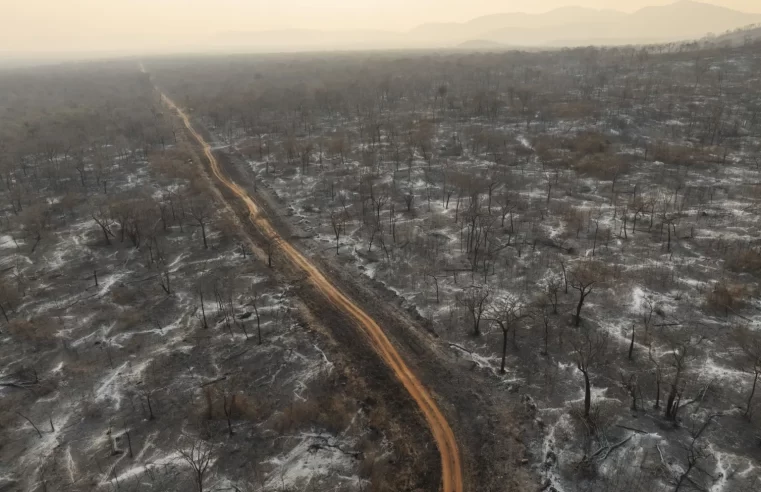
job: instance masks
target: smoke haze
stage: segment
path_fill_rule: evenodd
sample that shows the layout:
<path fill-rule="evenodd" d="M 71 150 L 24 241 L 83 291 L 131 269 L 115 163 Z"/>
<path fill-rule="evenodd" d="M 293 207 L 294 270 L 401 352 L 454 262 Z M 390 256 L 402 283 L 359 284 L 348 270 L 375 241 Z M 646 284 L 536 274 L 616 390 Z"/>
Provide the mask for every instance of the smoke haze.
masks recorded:
<path fill-rule="evenodd" d="M 0 55 L 20 57 L 47 54 L 137 54 L 161 52 L 204 51 L 237 49 L 259 51 L 324 49 L 456 47 L 462 43 L 481 42 L 512 46 L 545 46 L 666 41 L 696 37 L 761 21 L 761 3 L 757 0 L 715 0 L 705 3 L 683 1 L 673 4 L 668 0 L 573 0 L 573 8 L 559 0 L 324 0 L 319 2 L 307 0 L 36 0 L 13 1 L 4 0 L 4 28 L 0 33 Z"/>

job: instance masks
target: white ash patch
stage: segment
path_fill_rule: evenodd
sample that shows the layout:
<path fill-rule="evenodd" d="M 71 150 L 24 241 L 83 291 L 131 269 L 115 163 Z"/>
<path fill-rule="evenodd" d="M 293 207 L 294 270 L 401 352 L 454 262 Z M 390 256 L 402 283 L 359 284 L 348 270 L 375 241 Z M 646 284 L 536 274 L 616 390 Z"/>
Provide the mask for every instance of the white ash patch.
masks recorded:
<path fill-rule="evenodd" d="M 278 491 L 286 489 L 303 490 L 309 490 L 313 486 L 317 491 L 322 486 L 326 486 L 328 482 L 326 478 L 337 478 L 345 482 L 359 485 L 362 480 L 354 474 L 356 458 L 344 450 L 350 449 L 352 442 L 342 442 L 332 437 L 323 437 L 312 434 L 301 434 L 301 441 L 286 454 L 270 459 L 265 462 L 275 466 L 263 488 L 264 491 Z"/>

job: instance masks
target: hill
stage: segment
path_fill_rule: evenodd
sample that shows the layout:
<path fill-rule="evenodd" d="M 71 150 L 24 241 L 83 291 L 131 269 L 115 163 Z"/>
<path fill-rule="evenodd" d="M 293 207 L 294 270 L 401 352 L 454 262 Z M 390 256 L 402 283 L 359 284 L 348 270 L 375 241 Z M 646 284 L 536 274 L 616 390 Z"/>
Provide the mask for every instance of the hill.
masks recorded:
<path fill-rule="evenodd" d="M 572 46 L 592 44 L 642 44 L 699 39 L 710 33 L 720 33 L 734 30 L 752 23 L 761 23 L 761 14 L 752 14 L 690 0 L 683 0 L 669 5 L 643 8 L 630 14 L 608 9 L 601 10 L 577 7 L 565 7 L 538 14 L 516 12 L 487 15 L 459 23 L 431 23 L 423 24 L 406 32 L 354 29 L 331 31 L 315 29 L 286 29 L 273 31 L 221 33 L 209 41 L 212 46 L 219 47 L 274 51 L 340 49 L 418 48 L 459 47 L 463 43 L 472 48 L 478 43 L 490 48 L 496 45 L 531 46 Z"/>
<path fill-rule="evenodd" d="M 590 40 L 596 40 L 593 44 L 644 43 L 683 40 L 701 37 L 710 32 L 721 32 L 761 21 L 761 15 L 747 13 L 694 1 L 680 1 L 671 5 L 647 7 L 630 14 L 607 10 L 600 11 L 580 8 L 565 8 L 534 16 L 509 14 L 491 16 L 464 23 L 460 27 L 446 26 L 451 37 L 467 35 L 469 39 L 477 38 L 506 44 L 529 45 L 569 45 L 590 44 Z M 433 24 L 415 29 L 412 33 L 431 33 L 432 39 L 443 39 L 436 36 L 445 34 L 435 30 Z M 473 32 L 479 28 L 492 27 L 501 22 L 501 26 L 487 31 Z"/>

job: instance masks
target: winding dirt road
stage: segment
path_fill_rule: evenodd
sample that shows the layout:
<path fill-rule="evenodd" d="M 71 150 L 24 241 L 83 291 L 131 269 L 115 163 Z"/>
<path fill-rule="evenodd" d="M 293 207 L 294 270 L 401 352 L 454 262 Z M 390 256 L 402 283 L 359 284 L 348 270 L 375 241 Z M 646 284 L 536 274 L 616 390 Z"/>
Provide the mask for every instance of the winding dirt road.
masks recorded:
<path fill-rule="evenodd" d="M 187 114 L 180 108 L 164 93 L 160 91 L 163 102 L 178 114 L 191 134 L 202 147 L 211 170 L 217 179 L 235 195 L 243 201 L 250 212 L 249 219 L 262 234 L 277 241 L 282 254 L 307 275 L 308 280 L 312 282 L 328 301 L 348 315 L 368 337 L 372 345 L 387 366 L 390 367 L 420 408 L 434 437 L 441 457 L 442 469 L 442 492 L 463 492 L 463 482 L 460 455 L 454 435 L 448 423 L 430 393 L 407 366 L 382 329 L 371 317 L 330 282 L 321 271 L 289 243 L 280 236 L 249 194 L 239 185 L 225 175 L 213 153 L 210 144 L 206 142 L 202 135 L 194 129 Z"/>

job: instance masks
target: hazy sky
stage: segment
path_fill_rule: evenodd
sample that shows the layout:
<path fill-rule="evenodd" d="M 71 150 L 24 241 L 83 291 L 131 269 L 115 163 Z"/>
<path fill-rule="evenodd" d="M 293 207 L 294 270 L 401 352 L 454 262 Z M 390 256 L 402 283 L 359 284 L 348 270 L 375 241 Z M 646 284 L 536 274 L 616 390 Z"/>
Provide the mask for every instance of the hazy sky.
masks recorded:
<path fill-rule="evenodd" d="M 439 21 L 464 21 L 483 14 L 516 11 L 536 13 L 566 5 L 634 11 L 642 6 L 672 4 L 674 0 L 0 0 L 3 27 L 0 31 L 0 52 L 83 50 L 138 49 L 159 46 L 165 47 L 191 45 L 217 33 L 228 31 L 250 31 L 285 28 L 406 30 L 424 22 Z M 761 0 L 703 0 L 711 3 L 749 12 L 761 13 Z"/>

